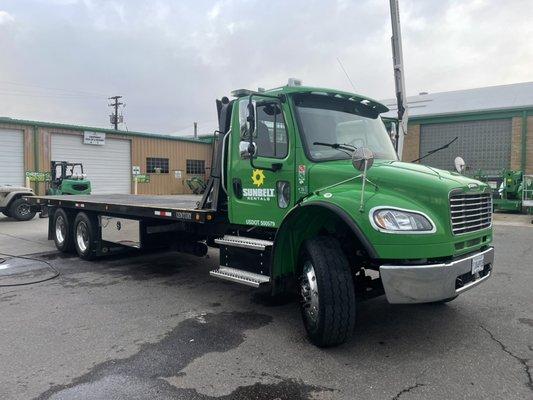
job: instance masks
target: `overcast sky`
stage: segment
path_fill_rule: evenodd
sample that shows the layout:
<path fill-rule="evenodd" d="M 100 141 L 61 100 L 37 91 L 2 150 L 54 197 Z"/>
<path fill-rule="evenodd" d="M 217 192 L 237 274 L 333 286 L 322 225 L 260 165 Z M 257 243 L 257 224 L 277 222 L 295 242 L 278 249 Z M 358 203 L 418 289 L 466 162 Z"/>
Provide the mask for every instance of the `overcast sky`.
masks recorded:
<path fill-rule="evenodd" d="M 209 133 L 216 124 L 215 100 L 237 88 L 275 87 L 286 83 L 288 77 L 298 77 L 308 85 L 329 87 L 353 91 L 337 60 L 339 58 L 353 81 L 357 92 L 378 99 L 394 97 L 390 39 L 389 0 L 279 0 L 223 0 L 219 1 L 189 0 L 0 0 L 0 116 L 109 127 L 107 96 L 123 95 L 126 105 L 124 115 L 129 130 L 163 133 L 191 134 L 193 121 L 199 121 L 200 133 Z M 400 0 L 407 92 L 412 95 L 422 91 L 436 92 L 533 80 L 533 8 L 530 0 Z"/>

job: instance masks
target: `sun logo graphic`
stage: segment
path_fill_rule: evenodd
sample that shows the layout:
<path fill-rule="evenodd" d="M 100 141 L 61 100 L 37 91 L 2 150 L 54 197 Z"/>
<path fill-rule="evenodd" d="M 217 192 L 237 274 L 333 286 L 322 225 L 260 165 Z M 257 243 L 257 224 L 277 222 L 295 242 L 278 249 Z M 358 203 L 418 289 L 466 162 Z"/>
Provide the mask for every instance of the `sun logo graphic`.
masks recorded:
<path fill-rule="evenodd" d="M 263 170 L 258 169 L 254 169 L 251 176 L 252 182 L 255 186 L 259 187 L 263 185 L 264 184 L 265 176 Z"/>

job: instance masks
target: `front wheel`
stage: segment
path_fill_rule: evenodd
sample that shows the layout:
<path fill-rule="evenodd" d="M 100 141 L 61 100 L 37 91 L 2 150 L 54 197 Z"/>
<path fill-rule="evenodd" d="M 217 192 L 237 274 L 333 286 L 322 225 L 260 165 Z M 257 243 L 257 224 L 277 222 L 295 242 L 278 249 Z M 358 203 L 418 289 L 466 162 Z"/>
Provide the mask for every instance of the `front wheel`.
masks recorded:
<path fill-rule="evenodd" d="M 344 254 L 338 241 L 332 237 L 320 236 L 305 241 L 303 246 L 301 267 L 300 290 L 302 299 L 301 310 L 304 325 L 311 342 L 320 347 L 334 346 L 346 342 L 351 336 L 355 327 L 356 307 L 355 293 L 352 275 L 348 261 Z"/>
<path fill-rule="evenodd" d="M 14 218 L 20 221 L 27 221 L 33 219 L 36 213 L 36 212 L 31 210 L 31 208 L 29 204 L 26 200 L 22 198 L 18 198 L 13 201 L 9 207 L 9 215 Z"/>

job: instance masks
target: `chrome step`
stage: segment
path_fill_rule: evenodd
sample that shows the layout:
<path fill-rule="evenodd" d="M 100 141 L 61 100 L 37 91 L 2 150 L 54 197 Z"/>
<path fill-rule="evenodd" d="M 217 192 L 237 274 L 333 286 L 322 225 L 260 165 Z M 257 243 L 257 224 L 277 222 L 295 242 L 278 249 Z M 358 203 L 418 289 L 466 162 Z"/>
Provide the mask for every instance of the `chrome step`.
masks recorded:
<path fill-rule="evenodd" d="M 270 278 L 267 276 L 254 273 L 246 271 L 223 266 L 216 270 L 210 271 L 210 275 L 218 278 L 231 281 L 258 288 L 260 285 L 265 284 L 270 282 Z"/>
<path fill-rule="evenodd" d="M 215 243 L 222 245 L 236 247 L 246 248 L 254 250 L 260 250 L 262 251 L 266 249 L 266 247 L 273 246 L 273 242 L 271 241 L 253 238 L 239 236 L 225 235 L 223 238 L 215 239 Z"/>

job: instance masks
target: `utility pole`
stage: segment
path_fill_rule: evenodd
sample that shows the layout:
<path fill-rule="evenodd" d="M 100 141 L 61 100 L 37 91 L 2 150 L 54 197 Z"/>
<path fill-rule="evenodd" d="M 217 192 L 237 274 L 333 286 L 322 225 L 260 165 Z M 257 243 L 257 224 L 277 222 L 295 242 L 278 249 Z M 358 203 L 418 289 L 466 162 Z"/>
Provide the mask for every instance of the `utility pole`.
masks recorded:
<path fill-rule="evenodd" d="M 196 122 L 194 122 L 194 139 L 198 139 L 198 123 Z"/>
<path fill-rule="evenodd" d="M 399 0 L 390 0 L 390 7 L 392 31 L 391 44 L 392 42 L 393 63 L 395 83 L 395 89 L 397 104 L 398 126 L 396 130 L 395 141 L 395 148 L 400 160 L 403 152 L 404 137 L 407 133 L 408 115 L 404 73 L 403 56 L 399 9 Z"/>
<path fill-rule="evenodd" d="M 114 114 L 110 115 L 110 121 L 113 126 L 114 124 L 114 129 L 118 131 L 118 123 L 123 121 L 121 117 L 119 122 L 118 108 L 119 106 L 124 104 L 124 103 L 117 101 L 123 97 L 121 96 L 113 96 L 108 98 L 110 100 L 114 100 L 114 103 L 110 104 L 107 105 L 114 108 Z"/>

